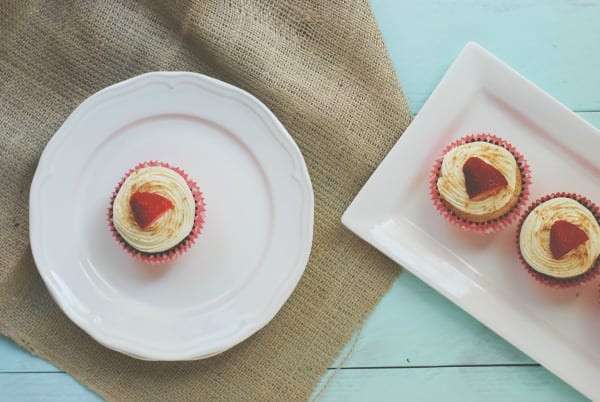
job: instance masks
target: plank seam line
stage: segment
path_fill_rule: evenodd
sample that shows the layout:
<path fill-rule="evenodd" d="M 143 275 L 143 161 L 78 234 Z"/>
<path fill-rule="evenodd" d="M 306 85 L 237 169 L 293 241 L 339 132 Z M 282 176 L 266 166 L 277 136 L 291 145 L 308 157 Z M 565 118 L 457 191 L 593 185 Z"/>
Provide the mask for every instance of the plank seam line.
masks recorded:
<path fill-rule="evenodd" d="M 400 366 L 358 366 L 342 367 L 338 369 L 345 370 L 361 370 L 384 369 L 427 369 L 434 368 L 432 369 L 443 368 L 484 368 L 507 367 L 541 367 L 541 365 L 537 363 L 509 363 L 505 364 L 474 364 L 452 365 L 422 365 Z M 327 369 L 330 370 L 336 370 L 335 366 Z"/>

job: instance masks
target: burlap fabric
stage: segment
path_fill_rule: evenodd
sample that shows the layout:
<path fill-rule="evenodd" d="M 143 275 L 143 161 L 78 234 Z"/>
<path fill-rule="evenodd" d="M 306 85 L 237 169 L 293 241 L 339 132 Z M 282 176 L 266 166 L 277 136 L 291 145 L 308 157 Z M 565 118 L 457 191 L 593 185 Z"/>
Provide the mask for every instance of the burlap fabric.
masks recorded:
<path fill-rule="evenodd" d="M 396 265 L 341 226 L 340 215 L 410 121 L 411 116 L 366 0 L 305 1 L 268 0 L 163 1 L 5 1 L 0 2 L 0 265 L 0 331 L 72 375 L 109 400 L 210 400 L 287 401 L 307 399 L 363 318 L 371 311 L 397 274 Z M 153 70 L 187 70 L 205 73 L 250 91 L 270 107 L 297 141 L 308 165 L 315 193 L 315 231 L 311 258 L 301 282 L 278 316 L 264 329 L 229 352 L 203 361 L 166 363 L 138 361 L 100 346 L 68 320 L 51 300 L 35 268 L 28 245 L 28 192 L 35 167 L 46 142 L 81 101 L 101 88 L 136 75 Z"/>

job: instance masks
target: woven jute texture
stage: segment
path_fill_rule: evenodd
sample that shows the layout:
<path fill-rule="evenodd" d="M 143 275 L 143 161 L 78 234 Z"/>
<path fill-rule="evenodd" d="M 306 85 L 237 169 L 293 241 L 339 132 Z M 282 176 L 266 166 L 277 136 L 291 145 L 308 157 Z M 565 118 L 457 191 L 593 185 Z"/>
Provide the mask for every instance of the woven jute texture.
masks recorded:
<path fill-rule="evenodd" d="M 411 120 L 411 114 L 399 86 L 367 0 L 276 0 L 132 1 L 121 0 L 59 1 L 3 0 L 0 4 L 0 250 L 0 332 L 66 371 L 108 400 L 294 401 L 307 399 L 334 359 L 395 278 L 397 266 L 340 225 L 341 214 Z M 305 273 L 293 295 L 271 323 L 249 339 L 220 356 L 193 362 L 143 362 L 103 348 L 77 327 L 56 307 L 41 280 L 32 259 L 28 237 L 28 194 L 33 173 L 44 146 L 72 110 L 87 97 L 106 86 L 142 73 L 157 70 L 186 70 L 204 73 L 245 89 L 263 101 L 283 123 L 298 144 L 306 160 L 315 192 L 315 227 L 312 254 Z"/>

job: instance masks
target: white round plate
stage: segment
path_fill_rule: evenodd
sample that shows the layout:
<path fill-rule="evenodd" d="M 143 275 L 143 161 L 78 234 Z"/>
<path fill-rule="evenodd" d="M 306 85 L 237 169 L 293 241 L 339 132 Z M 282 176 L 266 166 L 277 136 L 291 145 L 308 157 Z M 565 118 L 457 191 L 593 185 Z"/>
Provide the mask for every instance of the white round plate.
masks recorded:
<path fill-rule="evenodd" d="M 258 100 L 246 92 L 223 82 L 198 74 L 186 72 L 156 72 L 142 75 L 106 88 L 87 99 L 72 113 L 46 146 L 33 179 L 30 196 L 30 233 L 32 250 L 39 272 L 57 303 L 74 322 L 99 342 L 113 349 L 141 359 L 156 360 L 185 360 L 202 358 L 227 350 L 250 336 L 269 322 L 291 294 L 306 266 L 311 248 L 313 223 L 313 193 L 307 169 L 298 147 L 273 114 Z M 184 255 L 171 263 L 153 266 L 138 262 L 121 249 L 110 233 L 106 219 L 110 196 L 122 176 L 139 162 L 150 160 L 163 161 L 182 168 L 198 183 L 205 196 L 206 208 L 205 226 L 195 245 Z"/>

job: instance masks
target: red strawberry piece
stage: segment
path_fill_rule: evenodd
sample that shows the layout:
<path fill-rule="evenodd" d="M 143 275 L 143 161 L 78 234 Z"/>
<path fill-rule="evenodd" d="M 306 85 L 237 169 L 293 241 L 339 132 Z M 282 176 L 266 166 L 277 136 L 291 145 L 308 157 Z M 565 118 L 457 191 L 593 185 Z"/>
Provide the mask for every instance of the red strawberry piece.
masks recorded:
<path fill-rule="evenodd" d="M 563 220 L 559 220 L 554 222 L 551 228 L 550 235 L 550 247 L 552 254 L 555 259 L 559 259 L 569 252 L 585 242 L 589 239 L 588 235 L 580 228 L 573 223 Z"/>
<path fill-rule="evenodd" d="M 138 191 L 132 195 L 129 201 L 135 219 L 138 225 L 143 229 L 147 228 L 173 207 L 173 203 L 168 199 L 156 193 Z"/>
<path fill-rule="evenodd" d="M 463 171 L 465 179 L 466 189 L 470 199 L 474 199 L 479 200 L 484 199 L 496 193 L 500 190 L 508 186 L 507 180 L 496 168 L 477 157 L 469 157 L 463 166 Z"/>

